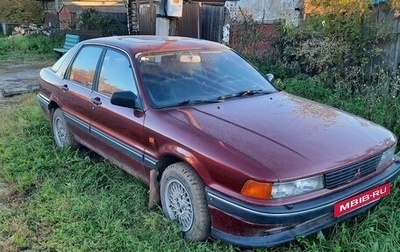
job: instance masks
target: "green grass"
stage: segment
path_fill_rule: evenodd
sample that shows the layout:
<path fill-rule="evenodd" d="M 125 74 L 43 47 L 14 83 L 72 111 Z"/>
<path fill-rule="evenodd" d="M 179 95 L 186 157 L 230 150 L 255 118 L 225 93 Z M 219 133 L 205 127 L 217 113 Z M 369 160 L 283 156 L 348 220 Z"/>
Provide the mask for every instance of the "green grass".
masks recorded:
<path fill-rule="evenodd" d="M 56 39 L 53 39 L 49 37 L 42 35 L 36 35 L 28 37 L 23 36 L 5 37 L 0 37 L 0 65 L 13 64 L 20 63 L 26 61 L 32 62 L 33 61 L 41 62 L 45 60 L 47 61 L 56 59 L 57 55 L 52 49 L 61 42 Z"/>
<path fill-rule="evenodd" d="M 13 189 L 7 198 L 13 210 L 0 212 L 0 251 L 8 251 L 28 249 L 35 251 L 138 251 L 194 250 L 203 251 L 205 247 L 214 250 L 215 244 L 189 244 L 182 239 L 175 225 L 167 222 L 159 210 L 147 211 L 147 188 L 142 184 L 98 156 L 86 151 L 59 151 L 54 148 L 49 125 L 44 119 L 36 104 L 34 95 L 21 96 L 22 107 L 3 113 L 0 131 L 0 147 L 1 179 L 9 183 Z M 229 246 L 222 245 L 225 251 Z"/>
<path fill-rule="evenodd" d="M 137 180 L 123 172 L 107 161 L 94 154 L 84 150 L 77 151 L 67 150 L 62 151 L 55 149 L 52 138 L 49 124 L 44 118 L 36 103 L 34 94 L 15 97 L 21 105 L 17 108 L 1 112 L 0 139 L 0 180 L 8 182 L 11 188 L 9 193 L 1 198 L 7 201 L 7 206 L 12 210 L 0 210 L 0 251 L 19 251 L 23 250 L 36 251 L 239 251 L 239 249 L 219 241 L 212 240 L 202 243 L 191 243 L 183 240 L 175 224 L 169 222 L 164 218 L 160 209 L 147 211 L 147 188 Z M 392 189 L 391 195 L 385 199 L 376 210 L 317 234 L 268 251 L 396 251 L 400 244 L 400 186 L 398 182 Z M 255 251 L 266 251 L 259 249 Z"/>

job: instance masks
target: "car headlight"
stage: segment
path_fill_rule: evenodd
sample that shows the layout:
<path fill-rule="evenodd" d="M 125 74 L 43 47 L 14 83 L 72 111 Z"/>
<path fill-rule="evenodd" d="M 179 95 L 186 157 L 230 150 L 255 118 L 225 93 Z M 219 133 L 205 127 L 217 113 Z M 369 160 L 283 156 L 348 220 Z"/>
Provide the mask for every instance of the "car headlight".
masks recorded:
<path fill-rule="evenodd" d="M 303 194 L 325 188 L 324 178 L 323 175 L 319 175 L 321 176 L 317 176 L 298 180 L 288 182 L 274 183 L 272 187 L 271 197 L 276 199 L 277 198 L 282 198 L 294 196 Z"/>
<path fill-rule="evenodd" d="M 396 148 L 396 143 L 395 145 L 391 147 L 391 148 L 387 150 L 382 153 L 380 161 L 378 165 L 379 166 L 380 166 L 390 161 L 395 159 L 395 155 L 394 155 Z"/>

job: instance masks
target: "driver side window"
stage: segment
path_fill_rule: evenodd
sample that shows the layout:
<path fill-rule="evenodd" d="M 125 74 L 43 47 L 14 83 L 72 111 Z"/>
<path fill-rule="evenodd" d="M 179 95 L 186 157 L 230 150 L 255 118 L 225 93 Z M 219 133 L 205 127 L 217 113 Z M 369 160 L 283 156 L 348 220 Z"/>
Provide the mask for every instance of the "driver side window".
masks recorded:
<path fill-rule="evenodd" d="M 131 91 L 137 95 L 137 91 L 136 84 L 132 68 L 130 62 L 128 58 L 124 53 L 111 49 L 107 49 L 103 62 L 99 78 L 98 88 L 98 92 L 109 95 L 116 91 Z"/>

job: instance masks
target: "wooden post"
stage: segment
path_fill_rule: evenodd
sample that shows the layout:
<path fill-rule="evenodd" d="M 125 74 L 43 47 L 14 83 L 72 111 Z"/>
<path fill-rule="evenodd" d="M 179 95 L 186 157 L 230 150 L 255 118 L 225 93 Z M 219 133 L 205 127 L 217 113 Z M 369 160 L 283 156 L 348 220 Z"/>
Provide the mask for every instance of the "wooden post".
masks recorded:
<path fill-rule="evenodd" d="M 3 22 L 2 25 L 3 35 L 6 36 L 7 36 L 7 27 L 6 23 Z"/>

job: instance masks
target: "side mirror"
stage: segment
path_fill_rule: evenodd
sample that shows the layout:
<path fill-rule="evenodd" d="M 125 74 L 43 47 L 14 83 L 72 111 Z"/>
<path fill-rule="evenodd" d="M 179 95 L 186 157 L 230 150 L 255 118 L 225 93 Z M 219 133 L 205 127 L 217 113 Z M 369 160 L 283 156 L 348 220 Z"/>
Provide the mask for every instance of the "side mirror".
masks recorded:
<path fill-rule="evenodd" d="M 274 75 L 270 73 L 269 73 L 265 75 L 265 77 L 272 85 L 274 83 L 275 79 Z"/>
<path fill-rule="evenodd" d="M 111 101 L 110 99 L 111 104 L 123 107 L 131 108 L 136 109 L 141 109 L 142 107 L 138 101 L 137 96 L 131 91 L 115 91 L 111 96 Z"/>

